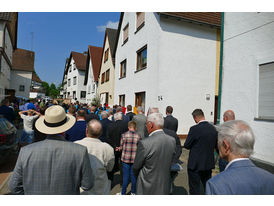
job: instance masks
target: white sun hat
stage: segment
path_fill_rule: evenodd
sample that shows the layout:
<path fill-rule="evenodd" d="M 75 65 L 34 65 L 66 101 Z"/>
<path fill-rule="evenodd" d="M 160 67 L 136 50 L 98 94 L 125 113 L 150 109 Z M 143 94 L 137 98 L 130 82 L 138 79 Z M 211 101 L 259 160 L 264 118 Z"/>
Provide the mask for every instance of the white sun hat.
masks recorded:
<path fill-rule="evenodd" d="M 36 121 L 35 125 L 38 131 L 39 131 L 45 134 L 59 134 L 64 132 L 71 128 L 74 124 L 76 120 L 74 116 L 65 113 L 65 112 L 64 108 L 58 105 L 53 105 L 55 106 L 51 106 L 45 111 L 45 115 L 41 117 Z"/>

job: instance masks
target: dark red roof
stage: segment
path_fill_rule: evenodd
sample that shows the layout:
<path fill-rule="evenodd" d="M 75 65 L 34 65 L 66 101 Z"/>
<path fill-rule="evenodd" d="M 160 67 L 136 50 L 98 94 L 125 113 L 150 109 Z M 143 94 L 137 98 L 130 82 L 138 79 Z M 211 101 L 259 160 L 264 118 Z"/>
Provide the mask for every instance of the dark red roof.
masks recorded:
<path fill-rule="evenodd" d="M 94 79 L 94 81 L 98 81 L 98 77 L 100 73 L 100 68 L 102 57 L 103 49 L 102 47 L 88 46 L 89 54 L 91 59 L 93 71 Z"/>
<path fill-rule="evenodd" d="M 16 49 L 13 53 L 12 65 L 12 69 L 15 70 L 20 70 L 33 72 L 34 70 L 34 65 L 35 53 L 32 51 L 21 49 Z"/>
<path fill-rule="evenodd" d="M 202 23 L 210 25 L 219 26 L 221 26 L 221 12 L 160 12 L 160 14 L 162 14 L 167 15 L 184 19 L 197 22 L 198 23 Z"/>
<path fill-rule="evenodd" d="M 75 63 L 77 69 L 85 71 L 86 69 L 86 67 L 87 55 L 85 54 L 72 51 L 71 53 L 71 57 L 74 59 Z"/>
<path fill-rule="evenodd" d="M 42 83 L 42 82 L 38 75 L 34 72 L 33 71 L 32 80 L 33 81 L 37 82 Z"/>

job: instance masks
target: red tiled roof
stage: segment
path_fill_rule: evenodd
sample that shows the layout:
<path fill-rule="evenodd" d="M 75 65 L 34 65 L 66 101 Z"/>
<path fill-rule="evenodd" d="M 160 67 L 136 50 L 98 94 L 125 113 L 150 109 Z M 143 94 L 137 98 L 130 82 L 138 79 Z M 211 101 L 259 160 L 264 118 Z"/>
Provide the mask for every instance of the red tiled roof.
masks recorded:
<path fill-rule="evenodd" d="M 72 51 L 71 54 L 71 55 L 75 62 L 75 64 L 77 68 L 77 69 L 85 71 L 86 69 L 86 67 L 87 55 L 85 54 Z"/>
<path fill-rule="evenodd" d="M 93 71 L 94 79 L 94 81 L 98 81 L 98 77 L 100 72 L 100 68 L 102 57 L 103 49 L 102 47 L 88 46 L 89 54 L 91 59 Z"/>
<path fill-rule="evenodd" d="M 221 26 L 221 12 L 160 12 L 160 14 L 164 14 L 167 15 L 184 19 L 201 23 L 217 26 Z"/>
<path fill-rule="evenodd" d="M 15 70 L 20 70 L 33 72 L 34 70 L 34 65 L 35 53 L 32 51 L 21 49 L 16 49 L 13 53 L 12 65 L 12 69 Z"/>
<path fill-rule="evenodd" d="M 42 83 L 42 81 L 39 77 L 35 72 L 33 72 L 32 77 L 32 81 L 33 81 L 37 82 Z"/>

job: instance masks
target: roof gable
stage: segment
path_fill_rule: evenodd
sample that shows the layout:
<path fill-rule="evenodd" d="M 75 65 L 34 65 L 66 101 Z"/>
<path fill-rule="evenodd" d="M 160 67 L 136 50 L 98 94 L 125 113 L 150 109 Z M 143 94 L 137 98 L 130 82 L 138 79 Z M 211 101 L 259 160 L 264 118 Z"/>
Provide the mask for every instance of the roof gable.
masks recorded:
<path fill-rule="evenodd" d="M 33 72 L 34 70 L 34 65 L 35 53 L 32 51 L 21 49 L 17 49 L 13 52 L 12 69 L 15 70 L 28 71 Z"/>
<path fill-rule="evenodd" d="M 72 51 L 71 54 L 71 56 L 73 59 L 75 63 L 77 69 L 84 71 L 86 70 L 86 67 L 87 55 L 85 54 Z M 71 57 L 70 59 L 71 62 Z"/>
<path fill-rule="evenodd" d="M 102 57 L 103 49 L 102 47 L 88 46 L 88 53 L 86 63 L 85 79 L 84 84 L 85 85 L 87 84 L 89 68 L 90 60 L 92 64 L 92 65 L 94 80 L 94 81 L 98 81 L 98 77 L 100 72 L 100 68 Z"/>
<path fill-rule="evenodd" d="M 32 81 L 33 81 L 37 82 L 42 83 L 42 81 L 36 73 L 37 72 L 33 72 L 32 77 Z"/>

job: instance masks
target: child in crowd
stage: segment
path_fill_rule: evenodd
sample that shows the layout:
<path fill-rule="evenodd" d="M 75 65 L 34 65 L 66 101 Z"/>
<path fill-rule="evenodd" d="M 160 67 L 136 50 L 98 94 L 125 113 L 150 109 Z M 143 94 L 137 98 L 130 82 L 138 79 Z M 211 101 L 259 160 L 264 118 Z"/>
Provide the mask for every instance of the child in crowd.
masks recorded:
<path fill-rule="evenodd" d="M 22 136 L 20 142 L 22 143 L 27 142 L 28 144 L 32 143 L 34 135 L 33 124 L 34 120 L 38 118 L 40 115 L 40 113 L 36 111 L 30 109 L 26 111 L 20 111 L 19 114 L 20 116 L 23 120 L 23 124 L 24 126 Z M 27 115 L 23 114 L 26 113 L 27 113 Z"/>
<path fill-rule="evenodd" d="M 129 183 L 129 178 L 131 178 L 131 184 L 132 182 L 131 189 L 131 194 L 135 196 L 136 190 L 136 180 L 133 174 L 133 165 L 137 149 L 137 144 L 141 137 L 140 136 L 136 131 L 136 124 L 133 120 L 128 123 L 128 127 L 129 131 L 128 131 L 123 134 L 122 135 L 120 143 L 120 147 L 116 147 L 116 151 L 122 151 L 121 162 L 122 160 L 123 174 L 123 179 L 122 192 L 117 194 L 120 194 L 125 195 L 126 193 L 127 187 Z"/>

